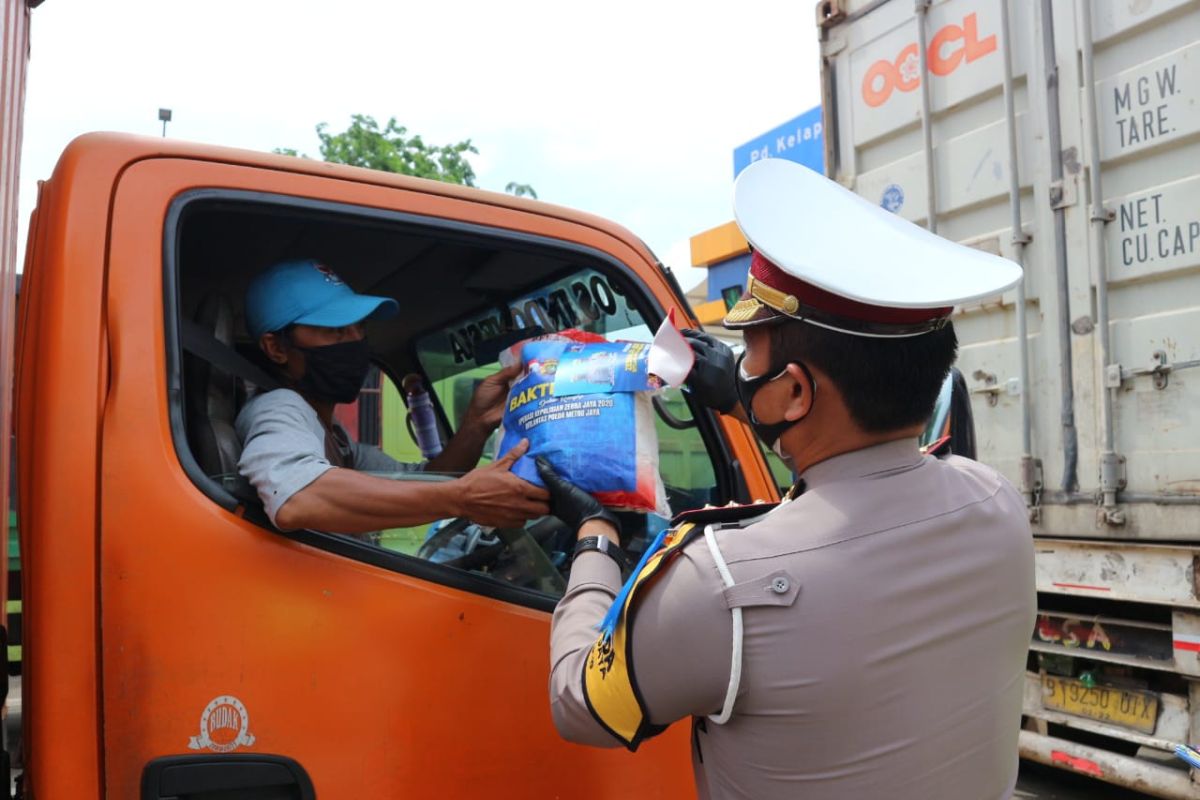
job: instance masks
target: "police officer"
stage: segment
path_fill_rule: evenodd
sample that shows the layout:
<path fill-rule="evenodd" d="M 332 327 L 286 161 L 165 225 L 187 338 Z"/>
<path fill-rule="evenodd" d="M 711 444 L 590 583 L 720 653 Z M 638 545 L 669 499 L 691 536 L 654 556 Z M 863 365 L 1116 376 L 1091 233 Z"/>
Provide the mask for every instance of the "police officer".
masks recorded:
<path fill-rule="evenodd" d="M 623 585 L 617 520 L 588 495 L 539 465 L 551 493 L 551 512 L 578 529 L 579 542 L 568 590 L 553 616 L 550 695 L 553 717 L 561 735 L 577 743 L 634 748 L 678 719 L 692 718 L 695 777 L 700 798 L 959 800 L 1008 798 L 1014 790 L 1026 653 L 1035 615 L 1033 544 L 1023 503 L 1014 488 L 991 468 L 956 456 L 941 460 L 921 454 L 917 440 L 958 349 L 949 316 L 956 304 L 998 296 L 1020 279 L 1019 269 L 1006 260 L 940 239 L 798 165 L 774 159 L 751 165 L 735 183 L 735 216 L 753 251 L 747 290 L 724 324 L 744 331 L 746 350 L 739 364 L 717 340 L 691 332 L 697 363 L 688 383 L 699 400 L 723 413 L 743 414 L 761 440 L 790 462 L 800 478 L 783 502 L 766 513 L 754 508 L 685 514 Z"/>

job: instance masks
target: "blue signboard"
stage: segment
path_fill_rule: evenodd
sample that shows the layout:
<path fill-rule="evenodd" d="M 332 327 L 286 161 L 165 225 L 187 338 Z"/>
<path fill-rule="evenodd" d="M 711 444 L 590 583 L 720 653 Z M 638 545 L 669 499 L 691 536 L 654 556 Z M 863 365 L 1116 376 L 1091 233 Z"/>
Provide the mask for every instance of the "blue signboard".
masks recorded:
<path fill-rule="evenodd" d="M 734 178 L 750 164 L 764 158 L 783 158 L 802 164 L 819 173 L 824 173 L 824 156 L 822 109 L 818 106 L 735 149 L 733 156 Z"/>
<path fill-rule="evenodd" d="M 709 266 L 707 282 L 707 300 L 711 301 L 723 298 L 727 300 L 727 308 L 732 306 L 725 294 L 727 290 L 736 289 L 735 296 L 739 296 L 746 284 L 751 257 L 747 253 Z"/>
<path fill-rule="evenodd" d="M 821 107 L 819 106 L 735 149 L 733 154 L 734 177 L 753 162 L 767 158 L 782 158 L 796 162 L 824 175 L 824 143 Z M 750 255 L 741 255 L 710 265 L 707 280 L 707 300 L 725 299 L 727 303 L 739 294 L 745 285 L 750 261 Z"/>

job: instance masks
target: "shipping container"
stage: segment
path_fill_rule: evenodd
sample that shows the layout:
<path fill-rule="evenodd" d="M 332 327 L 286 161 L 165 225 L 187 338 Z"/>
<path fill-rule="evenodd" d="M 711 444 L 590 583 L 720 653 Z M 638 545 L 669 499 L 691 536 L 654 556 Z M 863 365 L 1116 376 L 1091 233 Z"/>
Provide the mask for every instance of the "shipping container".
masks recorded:
<path fill-rule="evenodd" d="M 947 237 L 1021 262 L 1027 276 L 1021 289 L 957 310 L 954 320 L 961 344 L 959 366 L 971 388 L 980 459 L 1006 474 L 1025 496 L 1038 545 L 1039 626 L 1033 631 L 1023 755 L 1164 797 L 1200 797 L 1194 777 L 1169 762 L 1172 744 L 1200 739 L 1200 621 L 1196 566 L 1200 561 L 1200 367 L 1200 5 L 1193 0 L 889 1 L 845 0 L 818 4 L 828 174 L 862 196 Z"/>
<path fill-rule="evenodd" d="M 11 387 L 16 278 L 19 176 L 26 69 L 29 52 L 29 9 L 25 0 L 0 0 L 0 108 L 4 109 L 0 117 L 0 385 Z M 8 405 L 0 405 L 0 430 L 11 430 Z M 8 436 L 0 437 L 0 463 L 8 463 Z M 7 485 L 0 481 L 0 507 L 7 507 Z"/>
<path fill-rule="evenodd" d="M 13 383 L 13 366 L 17 280 L 17 247 L 19 180 L 26 73 L 29 54 L 30 8 L 39 4 L 41 0 L 0 0 L 0 391 L 10 394 Z M 13 580 L 0 581 L 0 601 L 5 612 L 12 611 L 17 617 L 0 619 L 0 647 L 11 641 L 14 624 L 19 635 L 20 610 L 18 584 Z M 9 570 L 19 569 L 19 559 L 14 557 L 16 548 L 15 515 L 10 512 L 0 516 L 0 553 L 4 553 L 9 562 L 8 576 L 17 574 Z M 10 465 L 12 436 L 11 404 L 6 401 L 0 404 L 0 465 Z M 10 482 L 5 470 L 0 481 L 0 511 L 10 511 Z M 0 763 L 0 780 L 7 785 L 8 765 L 6 760 Z M 14 651 L 4 648 L 18 656 L 16 665 L 10 658 L 9 669 L 19 672 L 19 647 Z M 0 704 L 7 701 L 8 687 L 6 680 L 0 689 Z M 7 601 L 17 597 L 13 606 Z M 0 754 L 5 750 L 0 742 Z"/>

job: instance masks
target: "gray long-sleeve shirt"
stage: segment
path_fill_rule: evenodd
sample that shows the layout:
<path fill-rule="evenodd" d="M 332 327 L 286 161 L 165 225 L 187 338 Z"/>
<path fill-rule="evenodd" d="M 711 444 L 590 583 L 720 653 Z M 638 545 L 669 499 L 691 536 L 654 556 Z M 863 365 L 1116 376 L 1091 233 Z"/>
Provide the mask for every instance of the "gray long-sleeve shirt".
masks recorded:
<path fill-rule="evenodd" d="M 1009 797 L 1014 789 L 1026 653 L 1036 613 L 1032 538 L 1021 498 L 1007 481 L 985 465 L 955 457 L 942 461 L 920 455 L 914 440 L 902 440 L 838 456 L 805 470 L 806 492 L 745 529 L 716 531 L 716 540 L 736 585 L 726 589 L 703 537 L 691 543 L 645 590 L 633 607 L 631 664 L 651 722 L 663 725 L 690 716 L 701 718 L 693 738 L 697 786 L 701 798 L 813 799 L 889 797 L 893 800 L 991 800 Z M 597 552 L 579 557 L 552 624 L 552 714 L 561 734 L 574 741 L 603 746 L 619 746 L 588 711 L 581 674 L 600 620 L 621 585 L 613 560 Z M 741 682 L 731 720 L 722 726 L 702 719 L 721 710 L 730 677 L 732 606 L 742 607 L 744 628 Z"/>

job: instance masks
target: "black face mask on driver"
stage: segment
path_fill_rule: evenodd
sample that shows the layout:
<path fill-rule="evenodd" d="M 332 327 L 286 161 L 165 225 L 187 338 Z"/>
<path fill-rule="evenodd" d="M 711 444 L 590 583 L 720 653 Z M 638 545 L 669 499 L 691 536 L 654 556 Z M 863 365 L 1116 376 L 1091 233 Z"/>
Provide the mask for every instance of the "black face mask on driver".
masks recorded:
<path fill-rule="evenodd" d="M 784 376 L 790 363 L 797 363 L 805 375 L 815 399 L 815 382 L 807 366 L 801 362 L 787 362 L 777 369 L 773 368 L 767 370 L 762 376 L 748 377 L 744 370 L 744 354 L 738 360 L 735 379 L 737 395 L 745 411 L 750 424 L 755 433 L 765 446 L 776 451 L 777 455 L 783 456 L 776 448 L 776 444 L 784 432 L 805 419 L 789 420 L 785 419 L 772 423 L 764 423 L 758 419 L 753 409 L 752 402 L 759 390 L 767 384 Z"/>
<path fill-rule="evenodd" d="M 304 374 L 297 384 L 298 390 L 314 399 L 334 403 L 351 403 L 357 398 L 371 367 L 368 345 L 365 339 L 350 341 L 316 347 L 295 347 L 305 354 L 306 368 Z"/>

